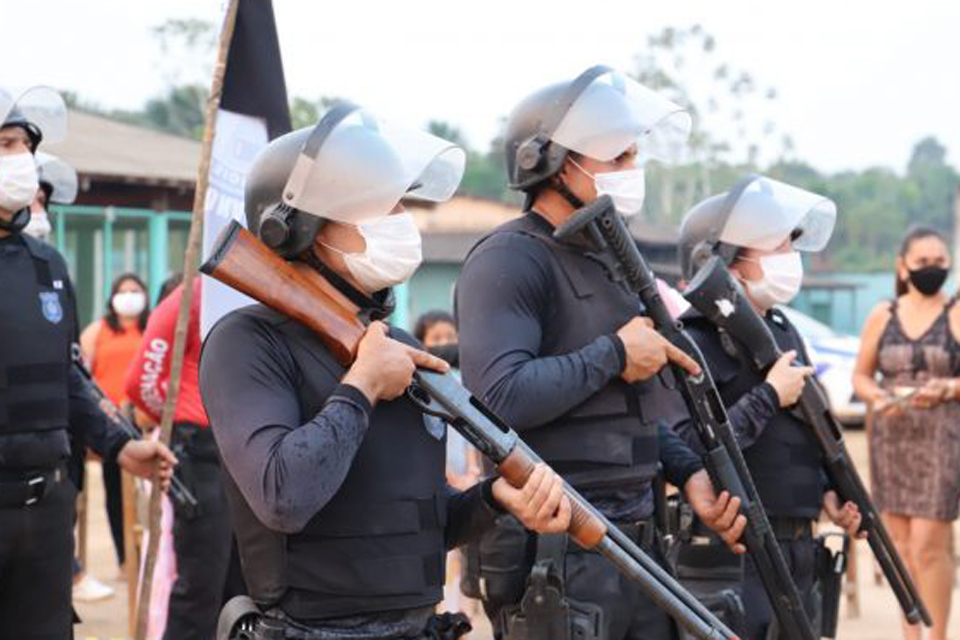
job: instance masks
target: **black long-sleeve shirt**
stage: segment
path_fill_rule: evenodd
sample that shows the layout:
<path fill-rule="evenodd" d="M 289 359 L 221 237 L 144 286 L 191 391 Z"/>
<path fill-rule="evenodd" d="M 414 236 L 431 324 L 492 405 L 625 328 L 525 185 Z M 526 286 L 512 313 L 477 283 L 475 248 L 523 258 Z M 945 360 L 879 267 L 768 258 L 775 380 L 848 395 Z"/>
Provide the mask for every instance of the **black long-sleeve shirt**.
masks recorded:
<path fill-rule="evenodd" d="M 488 239 L 472 255 L 457 284 L 457 315 L 459 319 L 460 363 L 464 381 L 491 409 L 519 431 L 544 425 L 561 417 L 617 378 L 625 367 L 624 345 L 615 334 L 601 335 L 579 349 L 562 355 L 541 356 L 541 347 L 550 299 L 554 292 L 551 274 L 549 249 L 538 239 L 514 233 L 502 233 Z M 612 519 L 631 519 L 649 516 L 653 508 L 652 492 L 647 486 L 607 488 L 583 494 Z M 700 457 L 667 428 L 659 428 L 660 459 L 669 480 L 682 488 L 689 476 L 703 467 Z M 656 410 L 646 391 L 659 383 L 651 380 L 643 386 L 644 411 L 655 416 Z"/>
<path fill-rule="evenodd" d="M 339 385 L 326 400 L 320 411 L 305 422 L 301 421 L 296 364 L 283 338 L 264 324 L 228 317 L 217 326 L 216 343 L 205 345 L 200 367 L 201 393 L 222 456 L 234 480 L 255 515 L 269 528 L 288 533 L 300 531 L 331 499 L 343 483 L 369 427 L 371 405 L 362 393 L 350 385 Z M 448 487 L 448 525 L 444 535 L 449 548 L 459 545 L 491 523 L 498 513 L 489 502 L 489 486 L 479 485 L 463 493 Z"/>
<path fill-rule="evenodd" d="M 763 381 L 744 393 L 726 407 L 728 419 L 740 449 L 746 451 L 754 446 L 779 412 L 783 411 L 777 392 L 769 382 Z M 666 419 L 670 429 L 697 451 L 703 450 L 696 432 L 695 424 L 685 406 L 680 402 L 674 404 Z M 698 314 L 694 314 L 698 324 L 688 322 L 687 331 L 698 345 L 708 353 L 715 353 L 721 339 L 716 329 L 705 322 Z M 724 384 L 741 374 L 739 363 L 731 359 L 720 361 L 707 361 L 719 390 L 723 392 Z M 802 345 L 797 357 L 797 363 L 804 365 L 810 365 L 809 355 Z M 833 488 L 824 468 L 820 472 L 822 486 L 827 490 Z"/>
<path fill-rule="evenodd" d="M 769 422 L 779 410 L 779 400 L 775 390 L 769 383 L 764 382 L 744 394 L 734 403 L 727 408 L 727 415 L 737 441 L 741 449 L 745 450 L 749 448 L 757 441 Z M 669 421 L 672 430 L 689 443 L 694 443 L 696 449 L 699 445 L 692 421 L 685 408 L 674 414 Z"/>

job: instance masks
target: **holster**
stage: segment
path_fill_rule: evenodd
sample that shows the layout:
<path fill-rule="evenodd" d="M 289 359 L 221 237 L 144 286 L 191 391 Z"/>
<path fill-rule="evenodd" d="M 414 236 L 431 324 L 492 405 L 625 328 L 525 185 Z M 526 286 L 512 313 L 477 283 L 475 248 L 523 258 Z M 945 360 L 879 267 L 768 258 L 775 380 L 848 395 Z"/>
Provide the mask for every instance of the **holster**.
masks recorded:
<path fill-rule="evenodd" d="M 467 616 L 461 613 L 456 613 L 446 612 L 434 616 L 430 619 L 424 632 L 424 638 L 427 640 L 457 640 L 471 631 L 472 627 Z"/>
<path fill-rule="evenodd" d="M 536 558 L 526 582 L 526 588 L 518 604 L 501 609 L 500 627 L 503 631 L 503 640 L 601 640 L 603 632 L 602 610 L 595 605 L 571 601 L 565 597 L 564 568 L 568 538 L 566 534 L 547 534 L 537 536 Z"/>
<path fill-rule="evenodd" d="M 191 423 L 181 422 L 174 424 L 171 436 L 171 448 L 179 461 L 175 472 L 183 484 L 194 496 L 198 496 L 198 483 L 195 466 L 202 461 L 219 462 L 218 454 L 211 430 Z M 194 507 L 174 502 L 175 511 L 177 516 L 185 519 L 193 519 L 202 514 L 203 505 L 199 503 Z"/>
<path fill-rule="evenodd" d="M 840 602 L 850 543 L 850 537 L 845 534 L 831 534 L 843 536 L 843 544 L 841 550 L 834 552 L 825 543 L 826 539 L 830 534 L 818 536 L 817 565 L 817 573 L 821 594 L 821 636 L 827 638 L 835 638 L 838 626 Z"/>
<path fill-rule="evenodd" d="M 740 591 L 743 575 L 743 559 L 729 551 L 723 542 L 697 519 L 691 508 L 677 493 L 667 499 L 667 514 L 666 519 L 671 541 L 666 554 L 669 563 L 678 580 L 712 612 L 734 631 L 740 633 L 745 629 L 746 615 Z M 691 638 L 686 631 L 681 630 L 681 638 Z"/>
<path fill-rule="evenodd" d="M 222 609 L 218 620 L 216 636 L 216 640 L 274 640 L 272 639 L 282 640 L 282 626 L 280 630 L 281 635 L 262 635 L 261 630 L 261 622 L 266 620 L 262 612 L 249 596 L 236 596 L 227 602 Z"/>

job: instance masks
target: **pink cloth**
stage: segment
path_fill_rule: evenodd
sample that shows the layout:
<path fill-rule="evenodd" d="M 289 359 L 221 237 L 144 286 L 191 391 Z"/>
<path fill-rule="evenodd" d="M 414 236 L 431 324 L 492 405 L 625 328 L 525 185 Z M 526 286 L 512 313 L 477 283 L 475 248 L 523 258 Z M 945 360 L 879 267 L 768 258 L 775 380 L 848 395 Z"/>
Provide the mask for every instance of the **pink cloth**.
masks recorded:
<path fill-rule="evenodd" d="M 682 295 L 680 292 L 673 288 L 661 279 L 656 279 L 658 290 L 672 316 L 676 318 L 683 314 L 691 306 Z"/>
<path fill-rule="evenodd" d="M 164 634 L 170 593 L 177 576 L 176 558 L 173 541 L 173 505 L 165 494 L 161 499 L 161 535 L 151 589 L 151 600 L 149 604 L 148 626 L 146 636 L 148 640 L 161 640 Z M 140 565 L 138 584 L 142 584 L 146 555 L 145 552 Z M 143 537 L 142 549 L 149 549 L 149 529 Z M 151 491 L 150 482 L 146 482 L 147 491 Z M 159 430 L 153 432 L 158 435 Z"/>

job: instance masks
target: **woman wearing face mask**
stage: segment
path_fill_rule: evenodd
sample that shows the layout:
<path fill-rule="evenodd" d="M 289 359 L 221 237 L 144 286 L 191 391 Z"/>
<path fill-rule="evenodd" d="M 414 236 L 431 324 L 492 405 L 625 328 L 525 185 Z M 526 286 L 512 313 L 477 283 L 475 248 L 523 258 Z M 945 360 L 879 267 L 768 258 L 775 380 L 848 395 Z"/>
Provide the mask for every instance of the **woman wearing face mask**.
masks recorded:
<path fill-rule="evenodd" d="M 828 489 L 820 450 L 807 425 L 791 412 L 810 376 L 815 375 L 798 331 L 776 307 L 787 304 L 798 294 L 804 277 L 800 251 L 819 251 L 825 246 L 834 228 L 836 205 L 822 196 L 761 176 L 751 176 L 739 182 L 730 192 L 706 199 L 686 214 L 680 228 L 680 260 L 684 278 L 691 282 L 710 259 L 719 257 L 743 288 L 752 306 L 760 313 L 784 354 L 765 376 L 755 371 L 747 358 L 711 321 L 694 310 L 683 317 L 687 330 L 703 352 L 769 520 L 811 621 L 817 620 L 817 559 L 820 545 L 813 535 L 814 523 L 822 514 L 854 536 L 862 519 L 854 503 L 841 504 L 836 492 Z M 743 566 L 743 580 L 739 586 L 746 616 L 742 636 L 753 640 L 766 637 L 774 616 L 757 570 L 749 554 Z M 685 411 L 671 419 L 674 429 L 693 442 L 697 440 Z M 708 566 L 695 568 L 708 570 L 716 565 L 717 555 Z M 725 554 L 725 550 L 717 544 L 715 554 Z"/>
<path fill-rule="evenodd" d="M 941 291 L 951 265 L 946 243 L 940 234 L 929 228 L 915 228 L 906 234 L 896 264 L 896 300 L 878 304 L 865 324 L 853 382 L 857 396 L 873 405 L 875 413 L 870 445 L 872 489 L 877 506 L 931 613 L 934 625 L 928 638 L 939 640 L 945 639 L 953 584 L 952 522 L 957 518 L 960 499 L 960 397 L 960 343 L 960 313 L 954 299 Z M 904 638 L 920 639 L 920 627 L 904 625 Z"/>
<path fill-rule="evenodd" d="M 83 332 L 80 339 L 81 351 L 97 382 L 114 405 L 122 408 L 127 402 L 124 386 L 126 372 L 136 355 L 149 315 L 146 286 L 138 276 L 132 273 L 124 273 L 114 280 L 106 306 L 106 312 L 102 318 L 90 324 Z M 105 462 L 103 466 L 103 476 L 107 499 L 107 510 L 118 562 L 122 566 L 124 562 L 124 553 L 122 515 L 122 499 L 119 470 L 115 464 Z"/>

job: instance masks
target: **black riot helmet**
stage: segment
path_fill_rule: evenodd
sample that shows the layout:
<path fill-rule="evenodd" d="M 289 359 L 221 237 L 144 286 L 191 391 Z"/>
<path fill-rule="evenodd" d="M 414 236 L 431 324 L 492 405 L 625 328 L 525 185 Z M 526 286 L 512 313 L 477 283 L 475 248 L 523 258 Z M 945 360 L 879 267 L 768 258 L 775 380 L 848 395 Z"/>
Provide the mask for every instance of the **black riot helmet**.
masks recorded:
<path fill-rule="evenodd" d="M 18 127 L 23 129 L 26 133 L 30 140 L 30 150 L 35 153 L 39 145 L 43 139 L 43 134 L 37 125 L 29 121 L 18 109 L 14 108 L 2 123 L 2 127 Z"/>
<path fill-rule="evenodd" d="M 712 256 L 719 256 L 729 266 L 742 248 L 772 251 L 789 238 L 793 251 L 820 251 L 825 247 L 833 231 L 836 218 L 836 204 L 824 196 L 760 175 L 748 175 L 736 183 L 730 191 L 709 197 L 696 205 L 685 215 L 681 223 L 678 253 L 683 277 L 689 281 Z"/>
<path fill-rule="evenodd" d="M 387 216 L 402 198 L 444 201 L 453 195 L 462 177 L 465 163 L 465 152 L 454 144 L 422 131 L 401 126 L 382 119 L 351 103 L 342 102 L 331 108 L 315 126 L 296 130 L 270 142 L 255 160 L 246 181 L 245 208 L 248 228 L 273 250 L 291 260 L 310 247 L 325 220 L 359 224 Z"/>
<path fill-rule="evenodd" d="M 689 114 L 679 106 L 648 89 L 625 75 L 606 66 L 598 65 L 586 70 L 573 80 L 548 86 L 537 91 L 521 101 L 508 118 L 505 135 L 505 149 L 509 186 L 520 191 L 529 192 L 559 172 L 570 150 L 601 161 L 613 160 L 636 142 L 640 159 L 654 158 L 670 162 L 676 158 L 690 133 L 691 121 Z"/>
<path fill-rule="evenodd" d="M 48 203 L 63 204 L 71 204 L 75 201 L 79 188 L 79 184 L 77 172 L 70 164 L 55 156 L 42 152 L 35 153 L 40 188 L 44 190 Z"/>
<path fill-rule="evenodd" d="M 20 127 L 26 132 L 30 140 L 31 151 L 35 153 L 42 140 L 56 143 L 66 138 L 67 120 L 66 106 L 60 94 L 50 87 L 36 86 L 22 92 L 14 93 L 0 87 L 0 127 Z"/>

